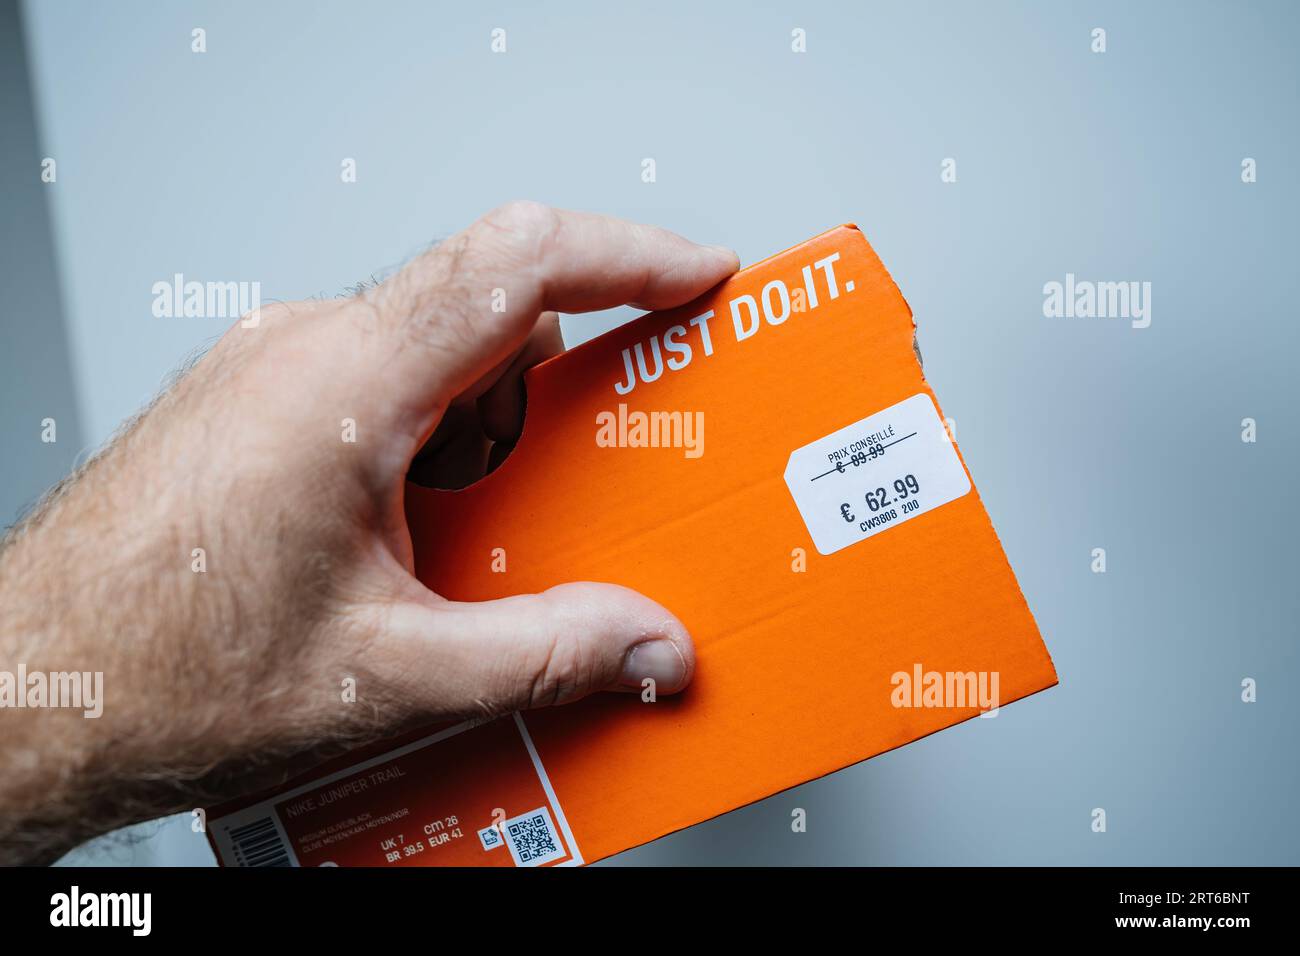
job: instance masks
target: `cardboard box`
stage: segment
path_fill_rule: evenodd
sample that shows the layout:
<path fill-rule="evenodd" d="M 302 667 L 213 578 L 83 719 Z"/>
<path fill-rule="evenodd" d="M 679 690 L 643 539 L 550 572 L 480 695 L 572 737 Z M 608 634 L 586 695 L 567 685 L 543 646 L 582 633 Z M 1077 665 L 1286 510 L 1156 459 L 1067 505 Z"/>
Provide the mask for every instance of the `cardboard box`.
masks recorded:
<path fill-rule="evenodd" d="M 844 225 L 744 270 L 694 303 L 641 318 L 536 367 L 527 376 L 528 405 L 522 440 L 498 470 L 461 492 L 409 488 L 408 511 L 421 581 L 452 600 L 484 600 L 577 580 L 614 581 L 651 595 L 681 617 L 697 643 L 694 684 L 675 697 L 612 693 L 490 722 L 443 727 L 366 750 L 270 794 L 212 809 L 208 832 L 223 864 L 560 865 L 594 861 L 892 749 L 1057 683 L 1051 660 L 918 361 L 911 310 L 858 228 Z"/>

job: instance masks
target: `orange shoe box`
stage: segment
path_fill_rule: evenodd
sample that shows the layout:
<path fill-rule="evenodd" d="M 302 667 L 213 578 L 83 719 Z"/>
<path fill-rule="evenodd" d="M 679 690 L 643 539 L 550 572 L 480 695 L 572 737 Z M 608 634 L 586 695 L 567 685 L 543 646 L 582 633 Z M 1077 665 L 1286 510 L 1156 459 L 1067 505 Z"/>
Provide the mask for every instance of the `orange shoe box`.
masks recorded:
<path fill-rule="evenodd" d="M 208 814 L 208 835 L 223 865 L 569 865 L 595 861 L 900 746 L 1056 684 L 1053 664 L 916 355 L 911 310 L 859 229 L 844 225 L 743 270 L 686 307 L 646 315 L 533 368 L 527 375 L 528 405 L 523 437 L 502 466 L 468 489 L 452 492 L 409 486 L 407 508 L 420 580 L 452 600 L 485 600 L 578 580 L 615 582 L 643 592 L 671 609 L 690 630 L 698 648 L 695 680 L 681 695 L 601 694 L 564 706 L 430 730 L 365 749 L 269 792 L 214 808 Z"/>

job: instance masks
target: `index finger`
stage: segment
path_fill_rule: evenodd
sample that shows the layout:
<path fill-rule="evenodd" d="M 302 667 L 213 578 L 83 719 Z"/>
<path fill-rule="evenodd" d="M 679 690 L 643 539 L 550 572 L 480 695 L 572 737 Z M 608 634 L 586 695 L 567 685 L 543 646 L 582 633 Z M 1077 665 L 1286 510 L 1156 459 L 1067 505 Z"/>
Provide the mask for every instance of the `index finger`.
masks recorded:
<path fill-rule="evenodd" d="M 542 311 L 582 312 L 629 304 L 648 309 L 668 308 L 689 302 L 736 271 L 739 261 L 731 249 L 695 244 L 667 230 L 592 214 L 559 210 L 531 202 L 514 202 L 494 210 L 465 231 L 417 258 L 374 293 L 386 330 L 401 347 L 392 351 L 383 373 L 383 385 L 396 404 L 415 414 L 424 409 L 439 413 L 446 403 L 520 348 Z"/>

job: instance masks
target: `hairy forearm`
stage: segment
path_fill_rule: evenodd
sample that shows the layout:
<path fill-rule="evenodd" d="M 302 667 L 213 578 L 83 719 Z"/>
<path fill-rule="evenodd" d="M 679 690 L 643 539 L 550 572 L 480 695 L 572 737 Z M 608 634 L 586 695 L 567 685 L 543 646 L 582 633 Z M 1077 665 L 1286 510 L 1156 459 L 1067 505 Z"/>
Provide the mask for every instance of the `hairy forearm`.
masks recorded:
<path fill-rule="evenodd" d="M 147 729 L 137 726 L 138 696 L 147 689 L 138 679 L 139 671 L 157 664 L 147 652 L 182 603 L 174 599 L 184 580 L 165 565 L 180 525 L 150 520 L 147 514 L 166 504 L 155 489 L 130 472 L 128 449 L 139 441 L 137 427 L 79 473 L 64 482 L 6 537 L 0 556 L 0 677 L 9 680 L 0 725 L 0 862 L 37 862 L 50 859 L 86 837 L 140 817 L 117 785 L 124 766 L 139 759 L 136 750 Z"/>
<path fill-rule="evenodd" d="M 310 554 L 295 553 L 290 519 L 268 508 L 255 489 L 215 484 L 206 461 L 189 459 L 196 444 L 178 441 L 171 423 L 183 421 L 192 433 L 198 416 L 177 414 L 173 406 L 184 399 L 169 395 L 96 459 L 53 491 L 0 546 L 0 674 L 9 673 L 23 706 L 0 706 L 0 864 L 49 862 L 90 837 L 139 821 L 200 807 L 292 772 L 328 753 L 379 733 L 382 721 L 373 708 L 349 708 L 339 720 L 338 674 L 321 672 L 292 642 L 271 643 L 264 636 L 301 627 L 320 614 Z M 248 501 L 266 514 L 257 535 L 283 541 L 284 560 L 267 567 L 247 561 L 223 513 Z M 49 692 L 30 699 L 29 686 L 15 686 L 21 671 L 37 680 L 74 673 L 82 684 L 81 706 L 54 706 Z"/>

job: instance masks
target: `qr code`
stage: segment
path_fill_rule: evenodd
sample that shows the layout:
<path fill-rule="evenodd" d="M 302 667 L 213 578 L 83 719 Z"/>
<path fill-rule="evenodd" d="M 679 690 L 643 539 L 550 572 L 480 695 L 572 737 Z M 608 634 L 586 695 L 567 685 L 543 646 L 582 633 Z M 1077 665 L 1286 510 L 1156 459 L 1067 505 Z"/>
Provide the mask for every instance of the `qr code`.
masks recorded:
<path fill-rule="evenodd" d="M 547 808 L 542 807 L 505 821 L 502 826 L 512 858 L 517 866 L 535 866 L 566 857 L 567 853 L 556 831 Z"/>

